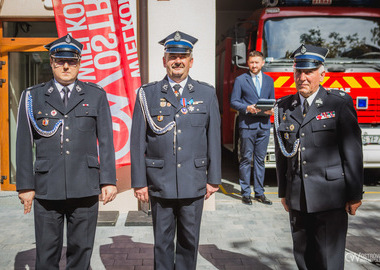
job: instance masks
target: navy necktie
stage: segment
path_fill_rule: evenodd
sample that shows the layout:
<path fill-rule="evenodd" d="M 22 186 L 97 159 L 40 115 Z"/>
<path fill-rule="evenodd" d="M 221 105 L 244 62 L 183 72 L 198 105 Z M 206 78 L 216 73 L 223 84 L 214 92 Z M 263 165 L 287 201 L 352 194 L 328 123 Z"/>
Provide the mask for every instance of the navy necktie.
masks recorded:
<path fill-rule="evenodd" d="M 309 110 L 309 104 L 307 100 L 308 99 L 305 99 L 303 105 L 304 109 L 303 110 L 303 116 L 304 118 Z"/>
<path fill-rule="evenodd" d="M 69 93 L 69 89 L 68 87 L 64 87 L 63 89 L 64 93 L 63 102 L 65 106 L 66 107 L 67 107 L 69 96 L 68 97 Z"/>

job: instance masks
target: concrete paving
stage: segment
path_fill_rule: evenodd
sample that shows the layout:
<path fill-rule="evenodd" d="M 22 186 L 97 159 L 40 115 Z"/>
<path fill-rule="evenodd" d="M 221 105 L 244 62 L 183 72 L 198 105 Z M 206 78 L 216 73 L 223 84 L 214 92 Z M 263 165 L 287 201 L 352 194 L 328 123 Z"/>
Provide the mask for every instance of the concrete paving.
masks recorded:
<path fill-rule="evenodd" d="M 239 194 L 240 188 L 236 182 L 224 179 L 222 188 L 216 195 L 216 211 L 206 211 L 203 215 L 197 269 L 205 270 L 210 269 L 267 269 L 286 270 L 297 269 L 292 254 L 292 244 L 288 216 L 282 207 L 276 193 L 276 187 L 266 187 L 266 195 L 274 202 L 271 207 L 254 202 L 252 206 L 243 205 Z M 121 214 L 114 227 L 98 227 L 91 264 L 92 269 L 153 269 L 153 234 L 151 226 L 124 226 L 127 214 Z M 22 206 L 18 200 L 16 192 L 0 192 L 0 269 L 34 269 L 35 255 L 35 246 L 33 220 L 33 214 L 24 215 Z M 346 269 L 352 270 L 363 269 L 380 269 L 380 265 L 372 264 L 371 260 L 380 262 L 380 186 L 366 186 L 363 204 L 356 216 L 349 218 L 349 229 L 347 241 L 346 260 Z M 60 268 L 65 268 L 64 250 Z"/>

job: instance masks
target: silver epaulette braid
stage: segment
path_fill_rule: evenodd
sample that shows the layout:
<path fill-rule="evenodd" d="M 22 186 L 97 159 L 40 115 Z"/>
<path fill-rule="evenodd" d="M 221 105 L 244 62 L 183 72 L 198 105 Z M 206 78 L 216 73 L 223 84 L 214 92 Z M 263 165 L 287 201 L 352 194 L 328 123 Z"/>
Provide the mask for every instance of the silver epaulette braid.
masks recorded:
<path fill-rule="evenodd" d="M 52 130 L 48 131 L 49 130 L 42 130 L 38 125 L 34 117 L 33 110 L 33 103 L 32 96 L 30 93 L 30 91 L 27 91 L 26 94 L 26 103 L 27 115 L 35 131 L 40 135 L 44 137 L 50 137 L 54 135 L 56 133 L 60 126 L 64 124 L 63 119 L 59 120 L 54 126 Z M 63 132 L 63 127 L 62 130 Z"/>
<path fill-rule="evenodd" d="M 139 98 L 140 104 L 144 118 L 149 125 L 151 129 L 155 134 L 160 135 L 164 134 L 174 128 L 174 131 L 173 148 L 175 154 L 176 138 L 176 122 L 174 121 L 169 122 L 165 127 L 159 127 L 153 120 L 149 112 L 149 110 L 144 90 L 141 86 L 139 93 Z"/>
<path fill-rule="evenodd" d="M 153 132 L 159 135 L 163 134 L 169 131 L 174 127 L 176 126 L 176 123 L 173 121 L 169 123 L 164 127 L 162 128 L 157 125 L 153 120 L 149 112 L 148 104 L 147 103 L 145 93 L 143 89 L 144 88 L 140 88 L 139 95 L 140 104 L 142 109 L 143 114 L 145 118 Z"/>
<path fill-rule="evenodd" d="M 289 158 L 294 156 L 297 152 L 298 148 L 299 148 L 300 140 L 298 139 L 294 142 L 292 151 L 290 153 L 288 152 L 287 151 L 285 147 L 279 131 L 279 124 L 278 105 L 276 104 L 274 108 L 274 121 L 276 133 L 277 138 L 279 145 L 281 151 L 284 156 Z"/>

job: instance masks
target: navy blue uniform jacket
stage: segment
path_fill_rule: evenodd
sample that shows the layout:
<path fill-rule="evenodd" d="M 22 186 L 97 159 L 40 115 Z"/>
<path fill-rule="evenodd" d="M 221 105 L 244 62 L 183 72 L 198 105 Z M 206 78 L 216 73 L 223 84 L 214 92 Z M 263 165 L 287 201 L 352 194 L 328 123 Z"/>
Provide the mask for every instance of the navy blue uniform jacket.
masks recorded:
<path fill-rule="evenodd" d="M 132 187 L 149 187 L 149 194 L 153 196 L 168 199 L 195 198 L 206 194 L 206 184 L 221 184 L 221 151 L 220 128 L 220 117 L 215 89 L 207 84 L 193 80 L 189 77 L 186 85 L 183 90 L 182 97 L 188 102 L 193 101 L 193 106 L 188 105 L 186 115 L 181 112 L 182 105 L 177 100 L 166 76 L 163 80 L 143 86 L 150 114 L 153 120 L 158 126 L 163 127 L 173 120 L 176 124 L 176 137 L 174 145 L 174 128 L 163 135 L 156 135 L 145 120 L 141 110 L 139 98 L 137 98 L 132 121 L 131 144 Z"/>
<path fill-rule="evenodd" d="M 259 98 L 268 99 L 274 99 L 275 97 L 273 79 L 267 75 L 263 73 L 262 83 L 260 97 L 258 94 L 253 82 L 252 77 L 249 72 L 243 74 L 236 78 L 231 96 L 231 107 L 238 111 L 239 111 L 239 128 L 253 129 L 257 129 L 259 127 L 263 129 L 270 129 L 271 125 L 270 120 L 270 116 L 260 116 L 245 112 L 247 107 L 247 106 L 258 103 Z"/>
<path fill-rule="evenodd" d="M 356 112 L 354 108 L 352 98 L 344 92 L 335 90 L 327 91 L 321 86 L 313 102 L 310 106 L 308 114 L 303 118 L 300 101 L 298 93 L 278 100 L 279 127 L 278 131 L 286 149 L 290 153 L 296 139 L 300 137 L 300 152 L 289 158 L 285 157 L 280 151 L 278 139 L 275 135 L 276 151 L 276 165 L 279 197 L 286 197 L 287 205 L 294 210 L 300 210 L 301 185 L 303 181 L 306 204 L 306 212 L 312 213 L 330 210 L 344 207 L 346 202 L 353 200 L 358 200 L 362 199 L 363 181 L 363 158 L 362 151 L 361 130 L 358 124 Z"/>
<path fill-rule="evenodd" d="M 64 200 L 70 198 L 81 198 L 100 194 L 100 185 L 107 184 L 116 184 L 115 156 L 113 141 L 112 120 L 105 90 L 94 84 L 81 82 L 77 80 L 70 97 L 66 109 L 53 80 L 45 83 L 31 87 L 24 91 L 21 96 L 18 117 L 16 152 L 17 171 L 16 176 L 16 182 L 17 190 L 35 190 L 36 198 L 51 200 Z M 64 120 L 64 125 L 60 127 L 52 137 L 45 137 L 38 134 L 27 117 L 25 99 L 26 91 L 30 91 L 33 101 L 33 114 L 38 127 L 44 130 L 52 130 L 55 124 L 60 120 Z M 35 144 L 35 160 L 33 168 L 33 152 L 31 147 Z M 100 163 L 98 159 L 98 152 L 100 157 Z M 63 127 L 63 138 L 61 135 Z"/>

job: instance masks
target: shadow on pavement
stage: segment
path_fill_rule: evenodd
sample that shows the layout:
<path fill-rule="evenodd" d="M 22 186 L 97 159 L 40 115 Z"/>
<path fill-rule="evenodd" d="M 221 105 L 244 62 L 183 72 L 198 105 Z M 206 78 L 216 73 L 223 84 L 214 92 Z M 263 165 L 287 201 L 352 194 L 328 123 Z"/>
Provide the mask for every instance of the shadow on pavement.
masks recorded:
<path fill-rule="evenodd" d="M 14 270 L 20 270 L 31 269 L 29 270 L 35 269 L 36 255 L 36 248 L 20 252 L 16 255 L 14 267 Z M 66 247 L 63 247 L 62 250 L 61 259 L 59 264 L 59 268 L 61 269 L 65 269 L 66 265 Z"/>
<path fill-rule="evenodd" d="M 100 246 L 100 256 L 103 264 L 107 270 L 125 269 L 126 266 L 142 266 L 146 269 L 153 269 L 153 244 L 149 244 L 133 241 L 131 236 L 125 235 L 120 235 L 118 236 L 112 237 L 113 242 L 114 243 Z M 212 244 L 208 245 L 199 245 L 199 254 L 205 259 L 218 269 L 252 269 L 252 265 L 256 269 L 261 269 L 266 270 L 273 269 L 260 261 L 263 257 L 269 265 L 274 265 L 278 264 L 277 260 L 279 254 L 259 254 L 260 259 L 255 257 L 248 256 L 238 253 L 220 249 L 215 245 Z M 286 267 L 286 264 L 282 265 L 282 269 L 292 269 Z M 287 253 L 291 252 L 289 249 Z"/>

